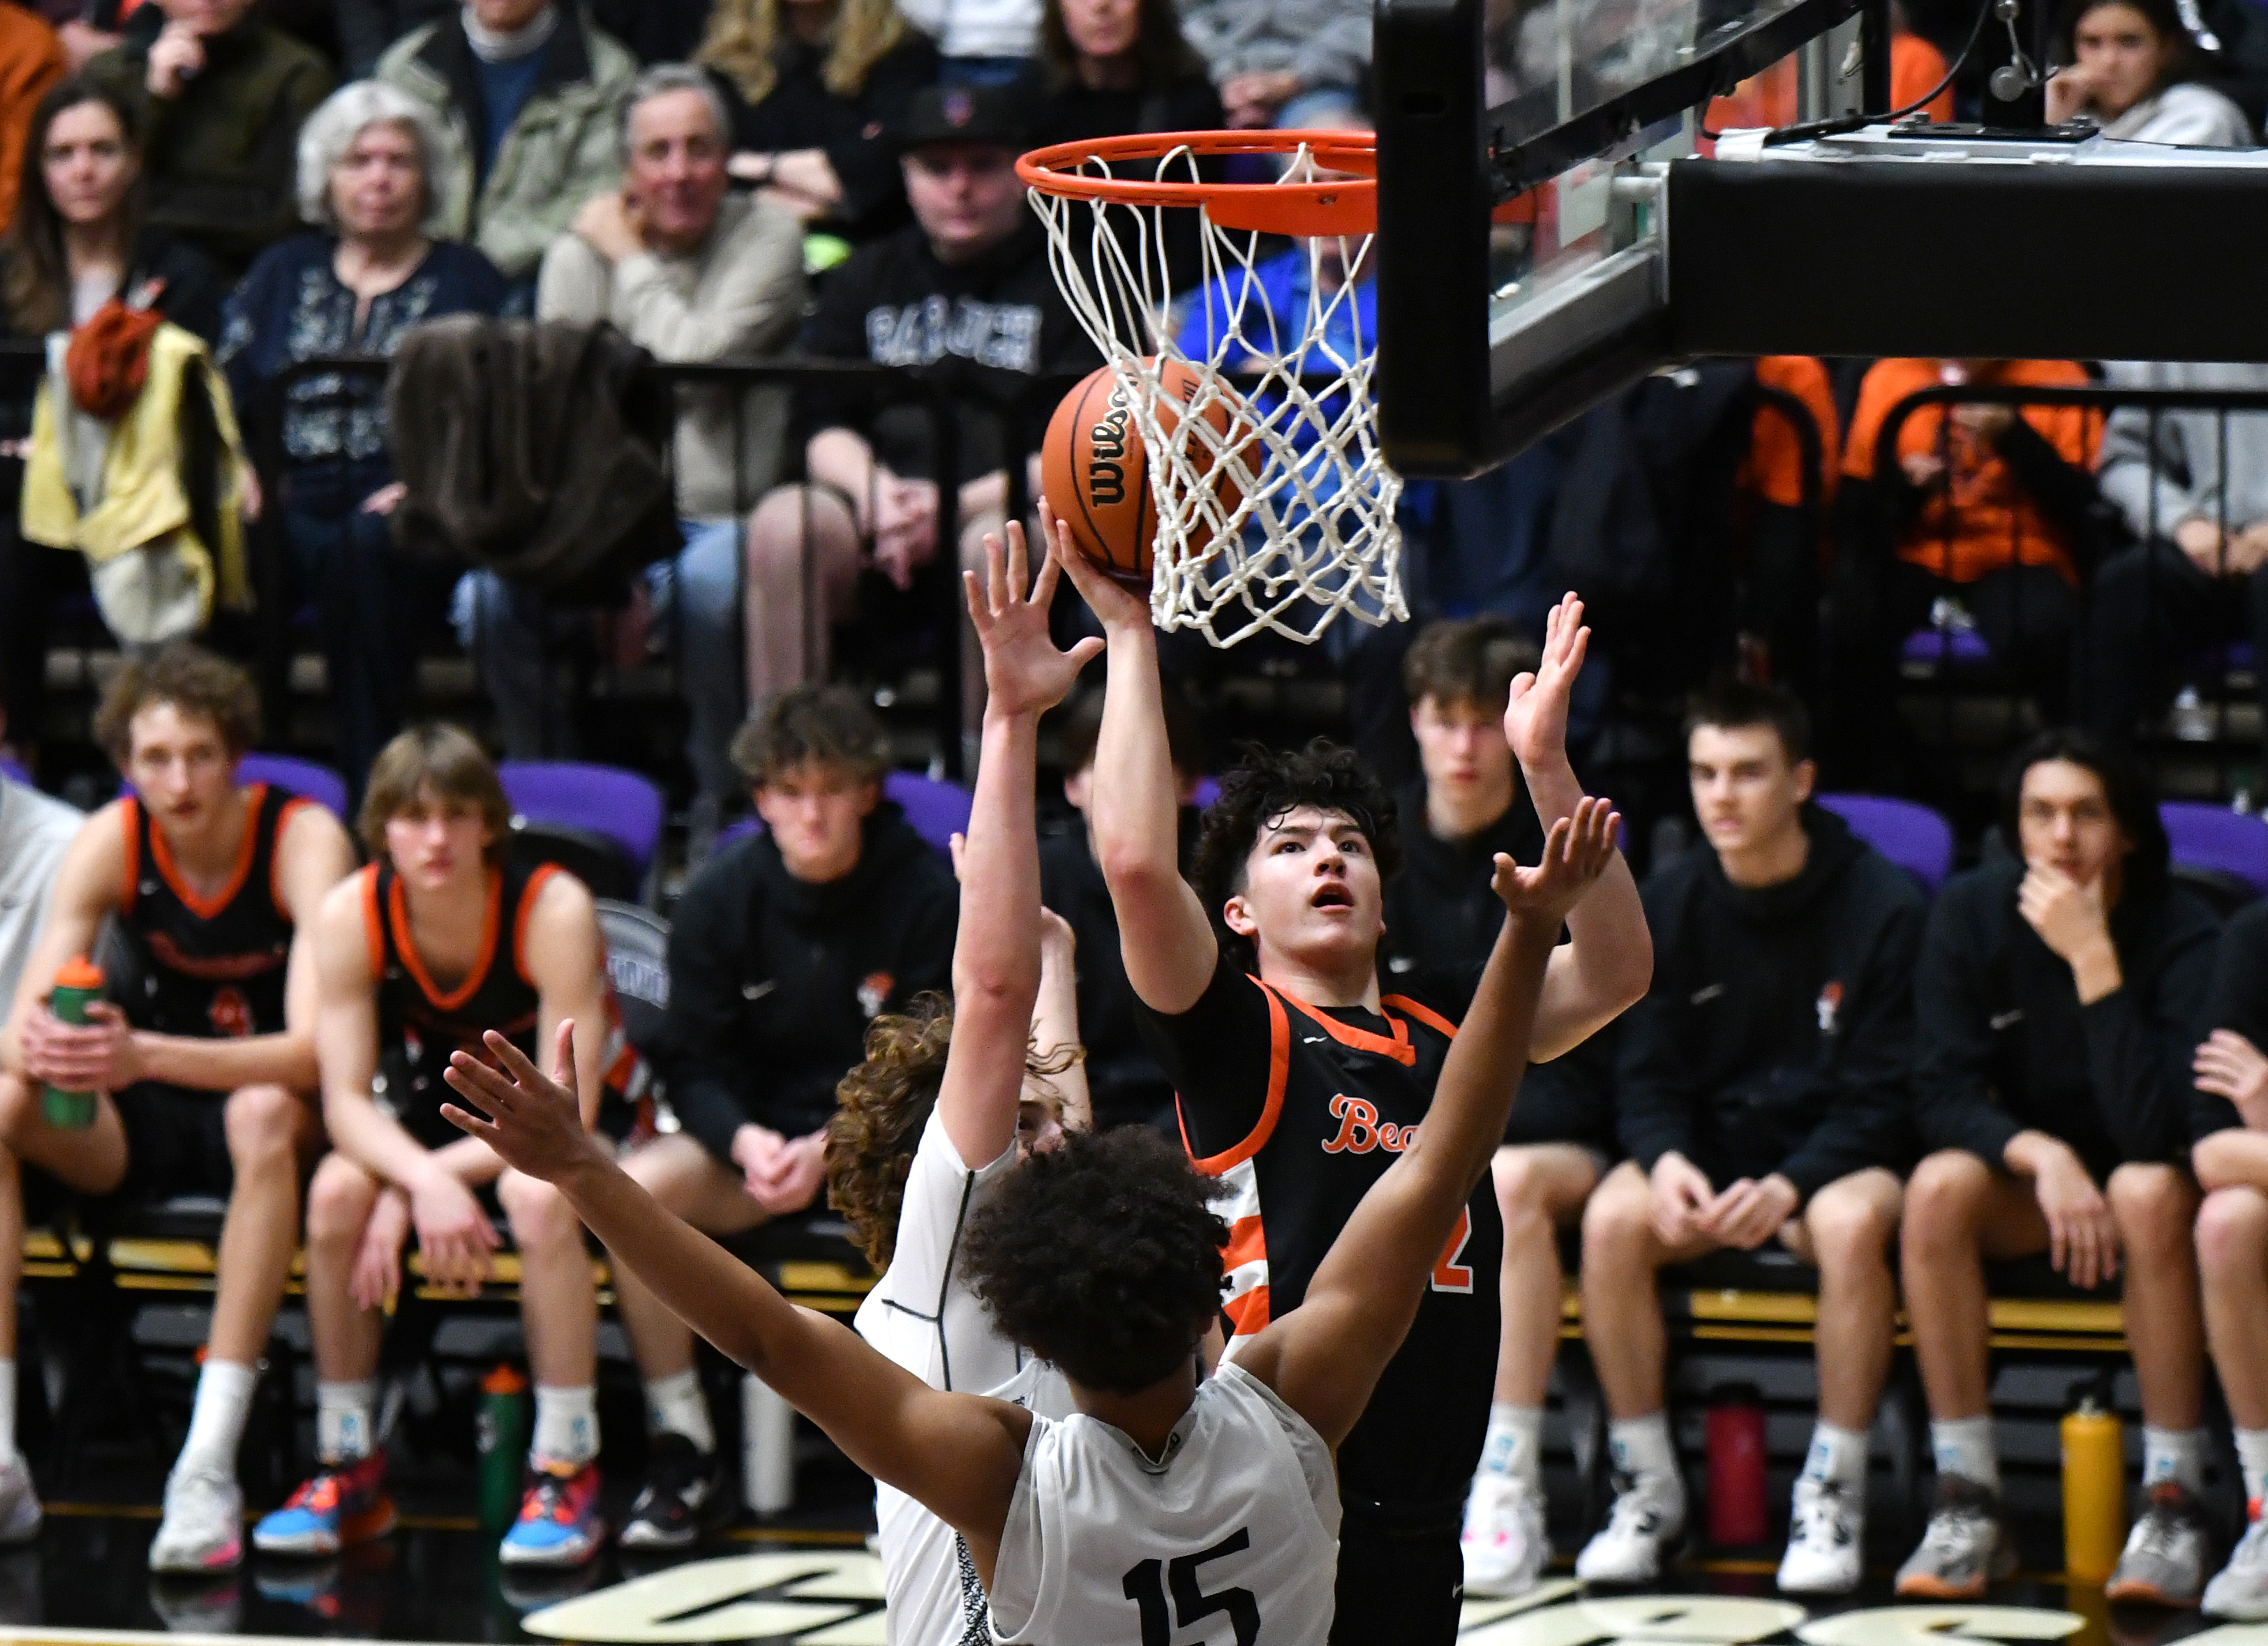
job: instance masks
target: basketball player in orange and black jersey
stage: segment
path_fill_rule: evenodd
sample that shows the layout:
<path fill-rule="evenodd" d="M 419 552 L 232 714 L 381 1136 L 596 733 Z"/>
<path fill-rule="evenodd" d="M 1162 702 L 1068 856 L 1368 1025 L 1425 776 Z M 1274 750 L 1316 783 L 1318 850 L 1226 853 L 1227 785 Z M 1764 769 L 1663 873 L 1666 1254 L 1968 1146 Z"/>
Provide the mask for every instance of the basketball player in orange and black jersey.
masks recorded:
<path fill-rule="evenodd" d="M 320 1556 L 385 1534 L 394 1522 L 374 1428 L 376 1367 L 406 1239 L 416 1232 L 428 1283 L 472 1292 L 487 1278 L 497 1238 L 483 1198 L 492 1185 L 519 1255 L 521 1304 L 535 1390 L 536 1419 L 523 1505 L 499 1552 L 507 1567 L 579 1567 L 600 1547 L 595 1375 L 596 1294 L 578 1221 L 551 1186 L 509 1171 L 487 1145 L 463 1138 L 438 1117 L 446 1059 L 493 1029 L 531 1048 L 568 1017 L 596 1026 L 614 1021 L 594 904 L 582 883 L 554 867 L 524 871 L 504 860 L 510 808 L 486 753 L 460 729 L 432 725 L 398 735 L 372 764 L 360 824 L 374 865 L 327 897 L 314 926 L 320 1000 L 316 1032 L 326 1119 L 333 1146 L 309 1188 L 306 1289 L 317 1376 L 319 1473 L 254 1532 L 262 1552 Z M 595 1113 L 607 1074 L 608 1035 L 585 1036 L 578 1081 Z"/>
<path fill-rule="evenodd" d="M 1223 1177 L 1233 1333 L 1228 1354 L 1299 1303 L 1334 1237 L 1425 1114 L 1463 1003 L 1458 979 L 1379 988 L 1382 885 L 1397 864 L 1393 801 L 1348 752 L 1319 744 L 1298 754 L 1248 757 L 1207 813 L 1192 888 L 1178 873 L 1172 778 L 1148 605 L 1096 572 L 1064 543 L 1065 567 L 1106 630 L 1109 672 L 1088 823 L 1118 917 L 1126 965 L 1162 1065 L 1174 1082 L 1185 1141 L 1201 1167 Z M 1492 1192 L 1480 1188 L 1443 1252 L 1413 1328 L 1337 1455 L 1343 1518 L 1334 1641 L 1433 1642 L 1454 1639 L 1462 1578 L 1459 1539 L 1466 1490 L 1486 1431 L 1498 1348 L 1500 1224 Z M 1529 1044 L 1531 1059 L 1550 1059 L 1580 1042 L 1644 993 L 1651 957 L 1634 883 L 1619 857 L 1567 919 L 1573 941 L 1554 952 Z M 1572 597 L 1552 614 L 1539 672 L 1513 683 L 1505 727 L 1547 830 L 1582 798 L 1563 750 L 1566 702 L 1587 641 Z"/>
<path fill-rule="evenodd" d="M 136 792 L 91 816 L 67 852 L 0 1051 L 0 1342 L 1 1365 L 0 1535 L 29 1535 L 40 1514 L 13 1443 L 13 1307 L 25 1217 L 18 1162 L 30 1162 L 80 1194 L 146 1200 L 188 1193 L 226 1199 L 213 1314 L 188 1440 L 167 1484 L 165 1517 L 149 1554 L 153 1570 L 225 1571 L 242 1559 L 242 1501 L 234 1463 L 257 1372 L 297 1244 L 300 1176 L 320 1140 L 313 1041 L 314 970 L 298 933 L 353 862 L 345 831 L 327 810 L 261 785 L 237 786 L 236 762 L 257 737 L 257 705 L 249 680 L 232 666 L 185 646 L 129 662 L 111 683 L 96 727 Z M 106 919 L 118 931 L 106 993 L 84 1028 L 64 1024 L 48 1009 L 48 993 L 66 961 L 92 955 Z M 41 1102 L 43 1086 L 98 1094 L 91 1125 L 58 1125 Z"/>

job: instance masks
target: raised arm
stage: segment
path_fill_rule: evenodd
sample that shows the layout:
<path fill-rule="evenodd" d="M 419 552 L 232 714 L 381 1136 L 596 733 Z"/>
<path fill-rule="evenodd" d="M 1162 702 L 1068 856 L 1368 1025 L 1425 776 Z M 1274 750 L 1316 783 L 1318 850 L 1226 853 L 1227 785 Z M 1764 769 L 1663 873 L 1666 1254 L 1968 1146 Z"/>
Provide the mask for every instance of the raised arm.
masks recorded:
<path fill-rule="evenodd" d="M 1092 1130 L 1092 1106 L 1078 1012 L 1075 934 L 1067 921 L 1044 907 L 1042 913 L 1040 985 L 1031 1024 L 1034 1052 L 1043 1066 L 1070 1059 L 1060 1072 L 1045 1077 L 1061 1104 L 1061 1124 L 1067 1132 Z"/>
<path fill-rule="evenodd" d="M 1058 525 L 1056 554 L 1105 630 L 1108 663 L 1105 707 L 1095 754 L 1092 800 L 1087 814 L 1094 845 L 1116 912 L 1127 974 L 1138 996 L 1155 1012 L 1174 1016 L 1194 1007 L 1211 978 L 1219 954 L 1217 939 L 1202 901 L 1179 872 L 1176 785 L 1166 730 L 1155 639 L 1146 603 L 1089 564 Z"/>
<path fill-rule="evenodd" d="M 968 1539 L 982 1575 L 989 1576 L 1029 1433 L 1030 1414 L 1004 1401 L 933 1391 L 837 1323 L 792 1305 L 762 1279 L 663 1207 L 615 1165 L 604 1142 L 580 1126 L 569 1049 L 571 1024 L 562 1023 L 554 1044 L 554 1074 L 548 1078 L 499 1035 L 487 1036 L 486 1051 L 503 1072 L 457 1052 L 446 1077 L 468 1107 L 445 1106 L 447 1118 L 522 1172 L 555 1183 L 588 1228 L 685 1323 L 817 1422 L 859 1467 L 922 1502 Z"/>
<path fill-rule="evenodd" d="M 1050 553 L 1031 578 L 1021 526 L 1011 520 L 1005 546 L 988 535 L 986 579 L 964 572 L 967 605 L 983 651 L 987 689 L 978 775 L 969 827 L 958 859 L 962 890 L 953 970 L 954 1021 L 937 1110 L 957 1154 L 972 1169 L 991 1163 L 1012 1143 L 1042 970 L 1038 849 L 1034 816 L 1037 727 L 1040 715 L 1063 699 L 1101 642 L 1085 638 L 1066 654 L 1049 639 L 1047 614 L 1057 583 L 1057 562 Z"/>
<path fill-rule="evenodd" d="M 1566 922 L 1572 942 L 1555 950 L 1548 965 L 1529 1053 L 1530 1061 L 1549 1061 L 1580 1044 L 1646 995 L 1653 962 L 1650 937 L 1634 878 L 1618 850 L 1594 887 L 1569 912 Z M 1565 749 L 1569 699 L 1587 653 L 1589 635 L 1580 599 L 1570 593 L 1548 615 L 1543 655 L 1536 672 L 1513 681 L 1505 720 L 1506 736 L 1520 762 L 1531 802 L 1545 830 L 1572 814 L 1583 796 Z"/>
<path fill-rule="evenodd" d="M 1572 816 L 1552 825 L 1540 865 L 1525 870 L 1502 853 L 1496 860 L 1495 886 L 1508 914 L 1440 1078 L 1433 1101 L 1409 1147 L 1364 1197 L 1315 1273 L 1301 1304 L 1263 1329 L 1237 1362 L 1272 1388 L 1335 1447 L 1367 1406 L 1378 1378 L 1406 1335 L 1430 1279 L 1465 1232 L 1469 1197 L 1490 1166 L 1519 1087 L 1549 956 L 1567 910 L 1598 879 L 1612 856 L 1619 819 L 1606 801 L 1584 799 Z"/>

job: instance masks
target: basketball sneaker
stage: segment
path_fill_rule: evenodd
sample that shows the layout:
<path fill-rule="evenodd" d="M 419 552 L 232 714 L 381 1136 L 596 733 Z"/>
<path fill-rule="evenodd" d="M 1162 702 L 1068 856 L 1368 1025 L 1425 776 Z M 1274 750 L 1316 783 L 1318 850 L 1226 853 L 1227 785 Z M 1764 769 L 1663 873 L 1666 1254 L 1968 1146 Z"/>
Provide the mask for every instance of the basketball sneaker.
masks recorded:
<path fill-rule="evenodd" d="M 499 1560 L 507 1568 L 561 1568 L 580 1567 L 599 1553 L 606 1531 L 600 1511 L 600 1471 L 595 1461 L 578 1465 L 531 1462 L 519 1517 L 500 1545 Z"/>
<path fill-rule="evenodd" d="M 1900 1598 L 1973 1600 L 1983 1598 L 1989 1583 L 2010 1576 L 2015 1567 L 2015 1554 L 2002 1530 L 1998 1494 L 1991 1488 L 1957 1475 L 1941 1474 L 1938 1477 L 1937 1500 L 1920 1545 L 1897 1571 L 1895 1591 Z"/>
<path fill-rule="evenodd" d="M 243 1497 L 239 1483 L 231 1476 L 206 1467 L 176 1468 L 169 1476 L 165 1492 L 163 1520 L 148 1552 L 148 1569 L 158 1574 L 202 1574 L 225 1572 L 242 1562 Z"/>
<path fill-rule="evenodd" d="M 1638 1585 L 1655 1581 L 1660 1574 L 1665 1546 L 1673 1544 L 1683 1535 L 1685 1504 L 1682 1484 L 1674 1475 L 1649 1473 L 1631 1476 L 1616 1472 L 1615 1497 L 1606 1526 L 1589 1540 L 1575 1561 L 1575 1576 L 1582 1582 Z"/>
<path fill-rule="evenodd" d="M 2268 1521 L 2263 1521 L 2261 1503 L 2257 1500 L 2249 1505 L 2248 1525 L 2225 1568 L 2206 1584 L 2202 1596 L 2202 1610 L 2214 1617 L 2242 1621 L 2268 1621 Z"/>
<path fill-rule="evenodd" d="M 2205 1578 L 2208 1538 L 2202 1509 L 2194 1495 L 2177 1481 L 2167 1480 L 2151 1488 L 2143 1514 L 2134 1524 L 2119 1561 L 2105 1587 L 2105 1598 L 2113 1602 L 2140 1602 L 2184 1609 L 2198 1605 Z"/>
<path fill-rule="evenodd" d="M 1533 1588 L 1550 1554 L 1543 1493 L 1534 1482 L 1485 1468 L 1476 1474 L 1469 1495 L 1461 1542 L 1466 1594 L 1498 1598 L 1515 1598 Z"/>
<path fill-rule="evenodd" d="M 0 1460 L 0 1546 L 26 1543 L 36 1536 L 43 1522 L 43 1511 L 27 1465 L 18 1453 Z"/>
<path fill-rule="evenodd" d="M 395 1509 L 385 1489 L 385 1459 L 383 1450 L 339 1465 L 325 1467 L 299 1487 L 284 1507 L 264 1517 L 254 1529 L 254 1545 L 261 1553 L 309 1557 L 335 1555 L 344 1547 L 383 1538 L 394 1529 Z"/>
<path fill-rule="evenodd" d="M 625 1548 L 670 1549 L 689 1547 L 732 1511 L 722 1459 L 715 1453 L 703 1454 L 688 1437 L 673 1431 L 664 1431 L 653 1438 L 645 1480 L 618 1539 Z"/>
<path fill-rule="evenodd" d="M 1789 1541 L 1777 1576 L 1777 1586 L 1786 1593 L 1834 1595 L 1847 1593 L 1856 1587 L 1862 1574 L 1864 1519 L 1863 1502 L 1840 1481 L 1804 1477 L 1797 1480 L 1793 1495 Z"/>

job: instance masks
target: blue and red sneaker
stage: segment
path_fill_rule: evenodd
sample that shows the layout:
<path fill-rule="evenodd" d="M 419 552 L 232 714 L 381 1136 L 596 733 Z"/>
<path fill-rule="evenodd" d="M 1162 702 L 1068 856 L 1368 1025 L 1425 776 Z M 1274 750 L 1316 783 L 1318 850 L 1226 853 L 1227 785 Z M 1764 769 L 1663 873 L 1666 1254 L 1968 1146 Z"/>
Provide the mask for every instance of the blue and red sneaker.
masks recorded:
<path fill-rule="evenodd" d="M 307 1556 L 335 1554 L 346 1546 L 383 1538 L 394 1528 L 395 1508 L 384 1488 L 385 1461 L 382 1450 L 342 1465 L 324 1468 L 298 1489 L 284 1507 L 264 1517 L 254 1530 L 254 1545 L 261 1553 Z"/>
<path fill-rule="evenodd" d="M 499 1561 L 506 1567 L 571 1568 L 582 1565 L 600 1552 L 607 1528 L 600 1511 L 600 1470 L 595 1461 L 576 1465 L 546 1462 L 531 1462 L 519 1516 L 499 1546 Z"/>

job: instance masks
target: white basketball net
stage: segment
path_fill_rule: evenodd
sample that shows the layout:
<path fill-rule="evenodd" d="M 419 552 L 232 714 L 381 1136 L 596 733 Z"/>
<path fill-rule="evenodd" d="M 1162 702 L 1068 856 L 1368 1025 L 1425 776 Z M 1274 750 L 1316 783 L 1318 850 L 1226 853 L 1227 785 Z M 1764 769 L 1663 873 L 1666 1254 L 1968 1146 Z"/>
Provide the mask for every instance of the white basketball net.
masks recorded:
<path fill-rule="evenodd" d="M 1061 198 L 1035 188 L 1030 198 L 1048 226 L 1051 268 L 1075 314 L 1109 365 L 1136 413 L 1156 516 L 1151 611 L 1161 630 L 1197 629 L 1216 646 L 1230 646 L 1263 630 L 1311 644 L 1344 612 L 1371 626 L 1406 619 L 1395 509 L 1403 483 L 1380 453 L 1371 388 L 1376 343 L 1363 328 L 1356 281 L 1326 277 L 1363 268 L 1373 237 L 1292 241 L 1305 255 L 1305 281 L 1263 283 L 1263 235 L 1218 226 L 1202 206 L 1138 206 Z M 1193 213 L 1203 253 L 1200 287 L 1176 296 L 1165 261 L 1168 213 Z M 1195 156 L 1177 148 L 1165 160 L 1131 163 L 1125 174 L 1148 182 L 1181 166 L 1197 181 Z M 1162 390 L 1170 362 L 1189 367 L 1197 381 L 1185 403 Z M 1320 174 L 1305 144 L 1284 175 L 1294 182 Z M 1086 175 L 1110 176 L 1107 161 L 1087 160 Z M 1206 413 L 1225 406 L 1225 435 Z"/>

